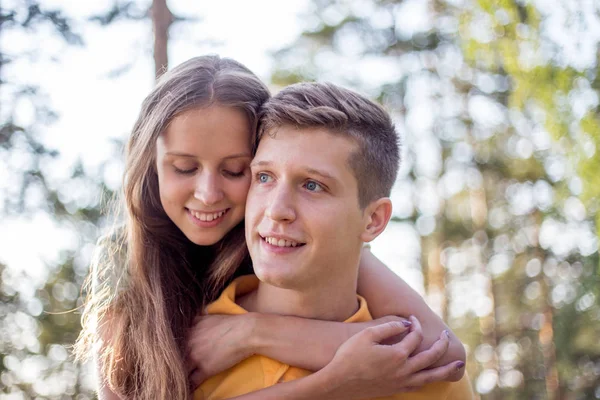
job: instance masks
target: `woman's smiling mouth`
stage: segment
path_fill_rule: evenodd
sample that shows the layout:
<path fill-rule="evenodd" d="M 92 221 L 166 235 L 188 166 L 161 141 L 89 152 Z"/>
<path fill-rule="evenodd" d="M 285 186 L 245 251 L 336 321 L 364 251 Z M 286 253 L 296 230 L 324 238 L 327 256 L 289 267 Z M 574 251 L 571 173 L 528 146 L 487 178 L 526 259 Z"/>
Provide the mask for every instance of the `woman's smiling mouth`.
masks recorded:
<path fill-rule="evenodd" d="M 214 212 L 206 212 L 193 210 L 186 208 L 187 213 L 193 222 L 198 225 L 204 227 L 210 227 L 218 225 L 224 218 L 230 209 L 230 208 Z"/>

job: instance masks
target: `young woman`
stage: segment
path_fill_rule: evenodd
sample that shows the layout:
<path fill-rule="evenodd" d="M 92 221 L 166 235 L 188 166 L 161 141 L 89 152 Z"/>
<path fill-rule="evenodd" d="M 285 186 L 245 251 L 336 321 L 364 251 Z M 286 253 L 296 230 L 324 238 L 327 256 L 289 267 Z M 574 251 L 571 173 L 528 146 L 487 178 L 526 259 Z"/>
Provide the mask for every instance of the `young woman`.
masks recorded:
<path fill-rule="evenodd" d="M 233 60 L 207 56 L 189 60 L 165 74 L 145 100 L 128 143 L 123 189 L 124 225 L 100 241 L 91 272 L 91 288 L 83 319 L 83 331 L 76 346 L 80 357 L 93 352 L 97 357 L 102 386 L 100 398 L 188 398 L 194 386 L 207 377 L 224 370 L 252 354 L 260 353 L 294 365 L 318 371 L 310 377 L 246 395 L 241 399 L 290 398 L 306 399 L 375 397 L 401 391 L 434 380 L 457 380 L 463 373 L 464 348 L 455 337 L 437 339 L 446 327 L 415 292 L 365 249 L 361 262 L 358 291 L 368 300 L 373 316 L 382 318 L 367 324 L 344 324 L 270 315 L 249 314 L 240 316 L 199 316 L 207 302 L 212 301 L 233 277 L 252 271 L 244 239 L 243 220 L 246 196 L 251 181 L 248 166 L 251 161 L 259 107 L 270 96 L 267 87 L 248 69 Z M 416 316 L 408 338 L 394 346 L 378 346 L 384 337 L 403 332 L 407 328 L 386 315 Z M 417 343 L 423 359 L 417 363 L 409 356 Z"/>

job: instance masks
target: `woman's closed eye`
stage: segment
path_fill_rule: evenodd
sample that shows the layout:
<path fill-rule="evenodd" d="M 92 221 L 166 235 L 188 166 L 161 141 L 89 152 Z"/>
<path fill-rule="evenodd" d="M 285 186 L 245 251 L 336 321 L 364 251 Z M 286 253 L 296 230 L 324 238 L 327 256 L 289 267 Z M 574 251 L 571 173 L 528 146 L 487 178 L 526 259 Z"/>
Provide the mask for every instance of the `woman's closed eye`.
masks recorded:
<path fill-rule="evenodd" d="M 178 168 L 177 166 L 173 165 L 173 167 L 174 171 L 178 174 L 185 175 L 190 175 L 196 172 L 197 168 L 198 167 L 184 168 Z"/>
<path fill-rule="evenodd" d="M 245 169 L 244 169 L 240 171 L 233 171 L 225 170 L 224 169 L 223 174 L 231 178 L 237 178 L 241 177 L 245 175 Z"/>

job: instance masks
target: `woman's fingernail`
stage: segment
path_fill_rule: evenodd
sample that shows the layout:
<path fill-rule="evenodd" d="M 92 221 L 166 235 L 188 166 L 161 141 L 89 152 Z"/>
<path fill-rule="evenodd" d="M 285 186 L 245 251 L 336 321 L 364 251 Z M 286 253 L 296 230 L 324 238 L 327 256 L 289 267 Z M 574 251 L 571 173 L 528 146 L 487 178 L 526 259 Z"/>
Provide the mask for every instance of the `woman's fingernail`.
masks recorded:
<path fill-rule="evenodd" d="M 402 323 L 405 327 L 408 327 L 412 325 L 413 324 L 409 321 L 403 320 Z"/>
<path fill-rule="evenodd" d="M 457 369 L 460 369 L 464 367 L 465 365 L 465 363 L 461 361 L 457 363 Z"/>
<path fill-rule="evenodd" d="M 448 330 L 444 330 L 444 333 L 448 339 L 450 338 L 450 334 Z"/>

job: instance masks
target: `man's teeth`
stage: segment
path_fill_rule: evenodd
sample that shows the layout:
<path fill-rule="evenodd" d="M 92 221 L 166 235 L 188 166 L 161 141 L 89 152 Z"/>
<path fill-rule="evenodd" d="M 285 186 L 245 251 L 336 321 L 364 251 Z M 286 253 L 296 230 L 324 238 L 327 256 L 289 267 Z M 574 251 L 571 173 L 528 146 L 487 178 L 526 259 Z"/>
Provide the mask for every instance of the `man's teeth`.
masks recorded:
<path fill-rule="evenodd" d="M 216 213 L 204 213 L 195 211 L 191 211 L 192 215 L 199 220 L 209 222 L 214 220 L 222 216 L 227 211 L 226 210 Z"/>
<path fill-rule="evenodd" d="M 283 247 L 297 247 L 299 244 L 297 242 L 284 240 L 285 239 L 279 239 L 272 237 L 267 237 L 263 239 L 268 243 L 274 246 Z"/>

